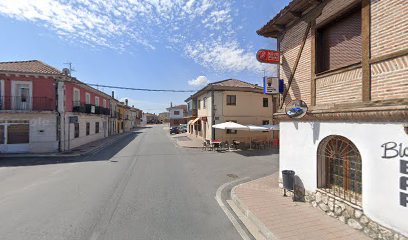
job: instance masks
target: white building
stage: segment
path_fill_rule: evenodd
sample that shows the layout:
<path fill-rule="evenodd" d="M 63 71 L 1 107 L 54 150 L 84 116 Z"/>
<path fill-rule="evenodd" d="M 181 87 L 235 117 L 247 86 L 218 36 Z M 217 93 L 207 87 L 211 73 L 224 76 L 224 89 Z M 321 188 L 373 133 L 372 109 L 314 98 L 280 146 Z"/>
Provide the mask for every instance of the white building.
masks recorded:
<path fill-rule="evenodd" d="M 408 236 L 408 87 L 407 17 L 401 12 L 408 11 L 406 2 L 402 0 L 376 1 L 331 0 L 320 1 L 294 0 L 275 17 L 257 32 L 262 36 L 276 38 L 278 42 L 278 49 L 281 53 L 280 76 L 287 85 L 285 104 L 295 99 L 300 99 L 307 103 L 310 109 L 302 119 L 289 118 L 284 112 L 275 113 L 274 117 L 280 121 L 280 170 L 293 170 L 297 173 L 295 191 L 299 194 L 306 193 L 305 200 L 322 209 L 329 215 L 338 219 L 376 239 L 407 239 L 402 236 Z"/>

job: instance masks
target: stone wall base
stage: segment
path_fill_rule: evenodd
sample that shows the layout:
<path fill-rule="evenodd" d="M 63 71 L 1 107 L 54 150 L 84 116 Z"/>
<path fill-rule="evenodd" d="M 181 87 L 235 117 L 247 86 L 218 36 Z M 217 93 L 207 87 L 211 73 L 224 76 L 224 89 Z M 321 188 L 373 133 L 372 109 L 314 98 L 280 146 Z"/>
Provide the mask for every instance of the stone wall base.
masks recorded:
<path fill-rule="evenodd" d="M 408 240 L 408 237 L 401 234 L 395 231 L 385 227 L 372 220 L 365 215 L 361 207 L 349 203 L 330 194 L 320 190 L 313 192 L 309 192 L 295 187 L 295 193 L 290 193 L 294 198 L 295 200 L 309 202 L 313 207 L 318 208 L 323 211 L 328 215 L 337 219 L 355 229 L 363 232 L 372 239 L 395 240 Z"/>

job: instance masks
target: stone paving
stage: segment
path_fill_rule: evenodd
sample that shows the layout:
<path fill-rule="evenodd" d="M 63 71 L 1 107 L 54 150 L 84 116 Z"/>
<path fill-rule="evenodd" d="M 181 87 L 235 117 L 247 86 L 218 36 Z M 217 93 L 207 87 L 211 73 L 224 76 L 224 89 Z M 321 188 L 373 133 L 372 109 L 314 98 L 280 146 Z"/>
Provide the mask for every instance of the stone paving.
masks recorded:
<path fill-rule="evenodd" d="M 176 140 L 177 145 L 181 147 L 192 148 L 202 148 L 203 146 L 203 140 L 200 138 L 188 133 L 183 133 L 181 134 L 171 135 L 174 140 Z"/>
<path fill-rule="evenodd" d="M 299 202 L 293 202 L 291 197 L 283 197 L 283 193 L 278 184 L 278 175 L 276 174 L 239 185 L 233 189 L 231 196 L 236 205 L 241 209 L 247 217 L 252 215 L 252 221 L 260 230 L 267 239 L 304 240 L 318 239 L 321 240 L 327 239 L 346 240 L 370 239 L 366 235 L 327 215 L 322 211 L 312 207 L 309 203 Z"/>

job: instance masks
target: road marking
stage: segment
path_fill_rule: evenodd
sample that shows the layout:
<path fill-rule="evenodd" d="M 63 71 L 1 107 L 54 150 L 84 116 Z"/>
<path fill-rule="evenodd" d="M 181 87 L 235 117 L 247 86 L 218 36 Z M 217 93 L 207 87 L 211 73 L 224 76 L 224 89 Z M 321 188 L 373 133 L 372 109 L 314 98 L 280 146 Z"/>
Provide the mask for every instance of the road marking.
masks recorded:
<path fill-rule="evenodd" d="M 238 222 L 234 216 L 230 211 L 227 206 L 223 203 L 221 196 L 223 190 L 230 185 L 235 184 L 235 183 L 249 179 L 249 177 L 245 177 L 243 178 L 237 179 L 233 181 L 229 182 L 226 183 L 222 185 L 217 189 L 215 198 L 221 208 L 227 216 L 231 222 L 242 238 L 242 239 L 246 240 L 250 240 L 251 239 L 245 231 Z"/>

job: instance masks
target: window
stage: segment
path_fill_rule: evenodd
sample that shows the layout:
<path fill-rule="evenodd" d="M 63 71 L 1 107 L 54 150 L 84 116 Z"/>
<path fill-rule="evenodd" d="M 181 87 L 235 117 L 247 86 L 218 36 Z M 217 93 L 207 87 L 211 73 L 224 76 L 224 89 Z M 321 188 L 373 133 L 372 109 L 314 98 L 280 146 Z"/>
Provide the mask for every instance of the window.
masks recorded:
<path fill-rule="evenodd" d="M 107 103 L 106 99 L 103 99 L 103 108 L 107 108 Z"/>
<path fill-rule="evenodd" d="M 79 123 L 74 123 L 74 138 L 78 138 L 79 136 Z"/>
<path fill-rule="evenodd" d="M 351 141 L 344 137 L 335 135 L 327 137 L 320 142 L 318 149 L 318 187 L 336 196 L 354 204 L 361 205 L 362 183 L 362 165 L 361 156 L 357 148 Z"/>
<path fill-rule="evenodd" d="M 174 115 L 180 115 L 180 111 L 174 111 Z"/>
<path fill-rule="evenodd" d="M 198 100 L 197 102 L 198 106 L 198 109 L 201 109 L 201 103 L 200 105 L 201 101 L 202 100 Z"/>
<path fill-rule="evenodd" d="M 29 124 L 12 124 L 7 127 L 7 143 L 10 144 L 20 144 L 29 143 Z"/>
<path fill-rule="evenodd" d="M 5 125 L 0 125 L 0 144 L 4 144 L 5 142 L 4 143 L 5 138 L 4 137 L 5 129 Z"/>
<path fill-rule="evenodd" d="M 86 101 L 85 103 L 87 104 L 91 104 L 90 95 L 90 93 L 85 93 Z"/>
<path fill-rule="evenodd" d="M 87 136 L 90 135 L 90 124 L 88 121 L 86 124 L 86 134 Z"/>
<path fill-rule="evenodd" d="M 95 96 L 95 106 L 98 107 L 99 107 L 100 103 L 99 101 L 99 97 Z"/>
<path fill-rule="evenodd" d="M 205 96 L 203 99 L 203 109 L 207 108 L 206 107 L 206 102 L 207 98 Z"/>
<path fill-rule="evenodd" d="M 236 95 L 227 95 L 227 105 L 236 105 Z"/>
<path fill-rule="evenodd" d="M 95 122 L 95 132 L 96 134 L 99 133 L 99 122 Z"/>
<path fill-rule="evenodd" d="M 237 130 L 233 130 L 227 129 L 226 132 L 228 134 L 237 134 Z M 236 123 L 238 122 L 235 120 L 227 120 L 227 122 L 230 121 Z"/>
<path fill-rule="evenodd" d="M 73 102 L 74 106 L 80 106 L 80 90 L 75 88 L 74 87 L 73 94 Z"/>
<path fill-rule="evenodd" d="M 263 120 L 262 123 L 262 125 L 269 125 L 269 120 Z"/>
<path fill-rule="evenodd" d="M 361 8 L 357 8 L 348 13 L 318 29 L 316 35 L 316 73 L 318 73 L 342 67 L 360 62 L 362 57 L 361 17 Z"/>
<path fill-rule="evenodd" d="M 268 107 L 268 98 L 263 98 L 263 107 Z"/>

